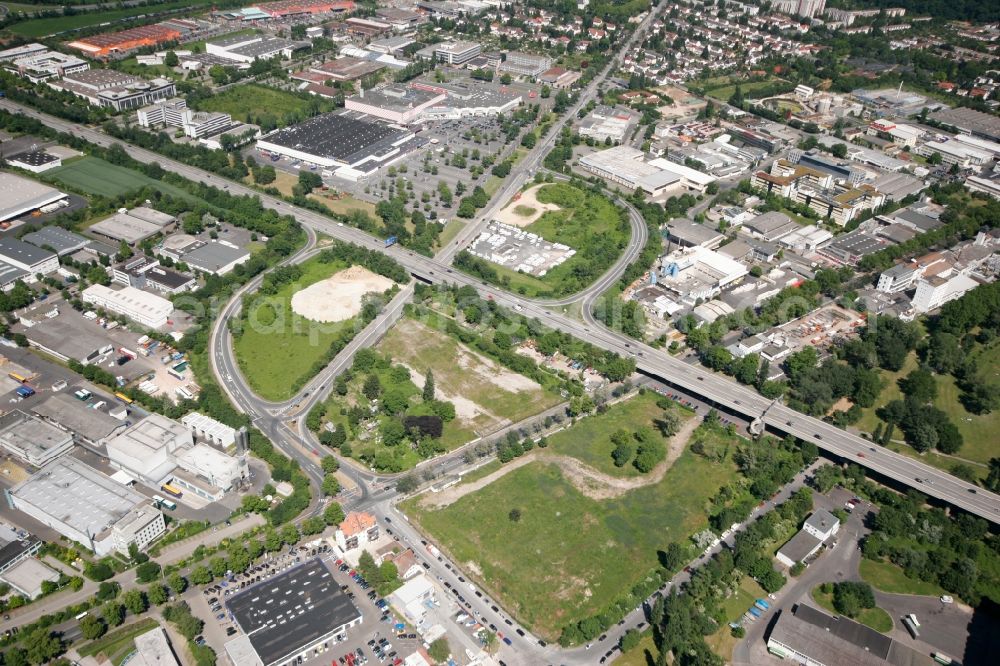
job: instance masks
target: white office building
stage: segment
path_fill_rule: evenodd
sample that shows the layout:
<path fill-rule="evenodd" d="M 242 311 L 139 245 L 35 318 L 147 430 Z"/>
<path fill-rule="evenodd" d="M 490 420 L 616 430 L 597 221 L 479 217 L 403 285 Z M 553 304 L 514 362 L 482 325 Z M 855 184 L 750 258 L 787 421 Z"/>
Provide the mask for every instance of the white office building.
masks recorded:
<path fill-rule="evenodd" d="M 58 256 L 53 252 L 37 247 L 13 237 L 7 236 L 0 240 L 0 260 L 29 272 L 34 275 L 39 273 L 45 275 L 53 272 L 59 268 Z"/>
<path fill-rule="evenodd" d="M 115 550 L 123 555 L 128 556 L 130 546 L 134 543 L 140 552 L 144 551 L 151 543 L 165 532 L 165 522 L 163 514 L 147 501 L 136 506 L 116 522 L 112 528 L 112 541 Z"/>
<path fill-rule="evenodd" d="M 911 301 L 914 311 L 921 314 L 935 310 L 948 302 L 958 298 L 981 284 L 964 273 L 958 273 L 946 278 L 938 275 L 917 279 L 916 284 L 916 291 Z"/>
<path fill-rule="evenodd" d="M 129 286 L 116 290 L 95 283 L 82 292 L 83 302 L 112 313 L 120 314 L 138 323 L 155 329 L 165 325 L 173 311 L 173 306 L 170 301 L 162 297 Z"/>

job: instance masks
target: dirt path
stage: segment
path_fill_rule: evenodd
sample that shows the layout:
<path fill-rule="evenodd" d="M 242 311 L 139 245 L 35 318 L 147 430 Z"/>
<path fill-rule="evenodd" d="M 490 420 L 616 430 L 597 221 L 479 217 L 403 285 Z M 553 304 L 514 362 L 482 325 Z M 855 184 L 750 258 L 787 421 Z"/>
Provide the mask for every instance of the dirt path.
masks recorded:
<path fill-rule="evenodd" d="M 537 449 L 505 465 L 498 470 L 473 482 L 453 486 L 435 494 L 425 494 L 421 500 L 421 505 L 426 508 L 443 508 L 469 494 L 479 490 L 524 465 L 537 461 L 556 464 L 571 484 L 584 495 L 597 500 L 616 498 L 639 488 L 659 483 L 683 451 L 694 432 L 702 422 L 700 418 L 692 418 L 684 423 L 679 431 L 670 439 L 666 458 L 645 476 L 627 478 L 612 476 L 599 471 L 572 457 Z"/>

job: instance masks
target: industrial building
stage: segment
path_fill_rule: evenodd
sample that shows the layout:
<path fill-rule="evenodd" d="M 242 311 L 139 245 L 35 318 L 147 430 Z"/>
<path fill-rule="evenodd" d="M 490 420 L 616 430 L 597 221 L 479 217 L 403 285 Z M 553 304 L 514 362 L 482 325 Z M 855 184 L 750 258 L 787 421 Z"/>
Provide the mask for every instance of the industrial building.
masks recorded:
<path fill-rule="evenodd" d="M 69 92 L 86 100 L 93 105 L 109 107 L 117 111 L 137 109 L 161 99 L 169 98 L 176 94 L 176 87 L 172 80 L 161 78 L 146 80 L 136 76 L 115 70 L 103 69 L 90 69 L 68 74 L 57 80 L 50 81 L 46 84 L 57 90 Z"/>
<path fill-rule="evenodd" d="M 291 74 L 290 78 L 303 81 L 322 84 L 328 81 L 340 82 L 360 79 L 375 73 L 385 68 L 384 64 L 379 62 L 350 56 L 345 56 L 319 65 L 312 66 L 308 69 Z"/>
<path fill-rule="evenodd" d="M 173 216 L 145 207 L 139 207 L 128 211 L 121 209 L 116 214 L 89 227 L 88 232 L 105 237 L 115 242 L 125 241 L 128 245 L 133 245 L 157 234 L 165 231 L 168 226 L 176 220 Z"/>
<path fill-rule="evenodd" d="M 658 157 L 647 162 L 642 151 L 626 146 L 618 146 L 584 156 L 580 160 L 580 166 L 586 170 L 610 181 L 624 185 L 633 189 L 640 189 L 648 195 L 655 197 L 666 193 L 676 186 L 702 192 L 717 178 Z"/>
<path fill-rule="evenodd" d="M 120 314 L 142 325 L 155 329 L 164 326 L 173 310 L 173 306 L 170 301 L 162 297 L 127 286 L 119 290 L 115 290 L 100 284 L 95 284 L 86 288 L 82 293 L 82 301 L 111 313 Z"/>
<path fill-rule="evenodd" d="M 356 4 L 351 0 L 279 0 L 272 2 L 257 4 L 252 8 L 271 18 L 280 18 L 313 14 L 349 12 L 354 10 Z"/>
<path fill-rule="evenodd" d="M 443 90 L 435 90 L 420 86 L 396 85 L 388 85 L 378 90 L 364 91 L 345 100 L 345 108 L 356 111 L 397 124 L 408 125 L 419 121 L 427 109 L 446 100 L 447 96 Z"/>
<path fill-rule="evenodd" d="M 146 502 L 146 498 L 71 456 L 65 456 L 42 468 L 26 480 L 5 492 L 10 508 L 19 510 L 94 552 L 100 558 L 116 549 L 113 529 L 118 521 L 124 519 L 129 522 L 128 516 L 138 506 Z"/>
<path fill-rule="evenodd" d="M 154 24 L 132 28 L 117 32 L 94 35 L 69 42 L 67 46 L 84 52 L 92 57 L 104 57 L 126 53 L 144 47 L 154 47 L 163 43 L 180 40 L 184 33 L 175 25 Z"/>
<path fill-rule="evenodd" d="M 153 487 L 168 483 L 192 492 L 209 501 L 218 500 L 248 475 L 245 456 L 232 457 L 205 444 L 195 444 L 192 428 L 157 414 L 150 414 L 107 443 L 107 455 L 112 465 Z"/>
<path fill-rule="evenodd" d="M 395 609 L 405 617 L 407 621 L 417 626 L 421 625 L 427 612 L 427 606 L 430 605 L 435 595 L 433 582 L 425 575 L 419 575 L 408 581 L 390 595 L 389 600 Z"/>
<path fill-rule="evenodd" d="M 601 105 L 596 107 L 584 118 L 579 122 L 578 133 L 584 137 L 589 137 L 599 142 L 611 141 L 618 144 L 623 142 L 630 126 L 638 120 L 638 115 L 628 110 L 618 110 L 608 106 Z"/>
<path fill-rule="evenodd" d="M 41 173 L 63 165 L 61 158 L 44 151 L 30 151 L 11 156 L 7 158 L 8 164 L 34 173 Z"/>
<path fill-rule="evenodd" d="M 197 282 L 194 277 L 186 275 L 167 267 L 161 266 L 157 259 L 152 259 L 144 255 L 137 255 L 113 267 L 113 281 L 121 284 L 139 289 L 151 288 L 166 294 L 170 295 L 192 290 L 196 287 Z"/>
<path fill-rule="evenodd" d="M 336 171 L 337 175 L 354 180 L 381 167 L 390 163 L 404 154 L 404 147 L 415 138 L 412 132 L 380 123 L 354 118 L 343 113 L 333 113 L 321 114 L 294 126 L 277 130 L 257 140 L 257 149 L 272 155 L 280 155 L 312 165 Z"/>
<path fill-rule="evenodd" d="M 0 525 L 0 575 L 19 563 L 35 554 L 41 549 L 42 541 L 23 531 L 19 533 L 7 525 Z"/>
<path fill-rule="evenodd" d="M 86 365 L 94 361 L 103 355 L 110 354 L 114 348 L 106 337 L 79 325 L 81 320 L 69 314 L 61 314 L 53 318 L 41 317 L 30 327 L 24 331 L 30 347 L 40 350 L 64 362 L 72 359 Z"/>
<path fill-rule="evenodd" d="M 238 637 L 226 644 L 226 650 L 233 663 L 243 666 L 286 666 L 309 659 L 316 652 L 327 650 L 332 645 L 331 638 L 362 622 L 362 613 L 336 582 L 322 559 L 314 558 L 259 583 L 232 596 L 225 604 L 241 632 Z"/>
<path fill-rule="evenodd" d="M 723 289 L 740 281 L 749 273 L 747 266 L 721 253 L 700 246 L 681 248 L 661 258 L 659 273 L 655 282 L 674 295 L 677 302 L 692 307 L 700 300 L 708 300 L 719 294 Z"/>
<path fill-rule="evenodd" d="M 0 172 L 0 222 L 8 221 L 44 207 L 65 200 L 67 195 L 55 189 L 24 177 L 6 172 Z"/>
<path fill-rule="evenodd" d="M 226 241 L 216 240 L 209 242 L 200 241 L 188 236 L 183 237 L 168 239 L 160 250 L 160 253 L 178 262 L 183 262 L 192 270 L 213 275 L 225 275 L 232 271 L 236 266 L 249 260 L 251 252 Z"/>
<path fill-rule="evenodd" d="M 936 663 L 931 657 L 921 653 L 869 627 L 842 616 L 831 616 L 819 610 L 800 603 L 788 611 L 781 611 L 768 637 L 767 646 L 770 653 L 794 663 L 836 666 L 932 666 Z"/>
<path fill-rule="evenodd" d="M 60 226 L 50 225 L 24 235 L 22 240 L 38 248 L 50 247 L 60 257 L 76 252 L 90 245 L 93 241 Z"/>
<path fill-rule="evenodd" d="M 29 465 L 36 467 L 41 467 L 68 453 L 73 448 L 73 434 L 32 415 L 19 410 L 12 410 L 0 416 L 0 447 Z"/>
<path fill-rule="evenodd" d="M 173 454 L 180 449 L 193 447 L 193 438 L 188 428 L 162 415 L 153 413 L 134 424 L 121 434 L 107 442 L 107 454 L 111 465 L 128 473 L 147 484 L 156 487 L 169 480 L 171 474 L 177 465 Z"/>
<path fill-rule="evenodd" d="M 0 574 L 0 580 L 6 583 L 16 592 L 32 600 L 42 596 L 42 583 L 46 581 L 56 583 L 61 575 L 35 558 L 29 557 L 23 559 Z"/>
<path fill-rule="evenodd" d="M 200 439 L 205 440 L 225 449 L 235 444 L 236 434 L 235 429 L 208 416 L 197 412 L 192 412 L 181 418 L 181 423 L 188 427 L 194 436 Z"/>
<path fill-rule="evenodd" d="M 499 67 L 499 71 L 510 73 L 515 75 L 528 77 L 533 79 L 552 67 L 553 59 L 547 56 L 538 55 L 514 51 L 507 53 L 505 58 Z"/>
<path fill-rule="evenodd" d="M 798 224 L 785 214 L 778 211 L 769 211 L 756 216 L 742 225 L 742 229 L 753 237 L 770 242 L 776 241 L 800 228 Z"/>
<path fill-rule="evenodd" d="M 240 35 L 207 42 L 205 48 L 207 54 L 218 56 L 235 62 L 250 63 L 259 60 L 266 60 L 278 57 L 285 59 L 291 58 L 293 52 L 298 49 L 305 48 L 305 44 L 284 39 L 259 35 Z"/>
<path fill-rule="evenodd" d="M 37 402 L 33 402 L 31 409 L 32 413 L 73 433 L 75 442 L 104 455 L 104 443 L 110 438 L 122 432 L 127 427 L 125 421 L 117 419 L 103 410 L 95 409 L 66 392 L 51 393 L 51 394 Z"/>
<path fill-rule="evenodd" d="M 956 128 L 961 134 L 965 134 L 1000 143 L 1000 118 L 992 114 L 965 107 L 957 107 L 949 109 L 940 110 L 930 114 L 930 118 L 939 123 Z"/>
<path fill-rule="evenodd" d="M 59 268 L 58 256 L 53 252 L 40 248 L 8 235 L 0 239 L 0 260 L 28 272 L 33 276 L 39 274 L 46 275 L 53 272 Z"/>

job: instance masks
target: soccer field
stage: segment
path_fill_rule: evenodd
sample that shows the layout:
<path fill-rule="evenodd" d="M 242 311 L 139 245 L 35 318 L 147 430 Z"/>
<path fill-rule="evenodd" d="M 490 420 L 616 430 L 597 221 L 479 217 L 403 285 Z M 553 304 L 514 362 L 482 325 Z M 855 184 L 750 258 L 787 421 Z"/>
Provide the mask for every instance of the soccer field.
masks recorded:
<path fill-rule="evenodd" d="M 90 194 L 113 197 L 147 186 L 154 187 L 168 195 L 191 200 L 196 198 L 174 186 L 151 178 L 137 171 L 112 164 L 99 158 L 86 156 L 47 171 L 44 176 L 45 180 L 66 185 L 83 191 Z"/>

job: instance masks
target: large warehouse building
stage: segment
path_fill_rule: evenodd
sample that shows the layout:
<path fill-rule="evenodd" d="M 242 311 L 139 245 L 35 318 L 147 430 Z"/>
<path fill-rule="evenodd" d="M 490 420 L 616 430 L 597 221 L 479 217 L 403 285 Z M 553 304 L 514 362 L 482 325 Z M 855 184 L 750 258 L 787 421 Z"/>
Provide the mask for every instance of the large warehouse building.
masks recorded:
<path fill-rule="evenodd" d="M 4 172 L 0 172 L 0 222 L 8 221 L 47 205 L 66 199 L 67 195 L 53 188 L 14 174 Z"/>
<path fill-rule="evenodd" d="M 162 514 L 157 521 L 150 511 L 146 498 L 71 456 L 65 456 L 42 468 L 29 478 L 5 493 L 10 507 L 21 511 L 91 550 L 98 556 L 103 556 L 115 550 L 127 555 L 130 532 L 141 547 L 164 532 Z M 152 521 L 137 521 L 133 515 L 137 510 Z"/>
<path fill-rule="evenodd" d="M 235 595 L 227 603 L 227 609 L 241 630 L 241 635 L 225 645 L 233 664 L 243 666 L 283 666 L 302 662 L 330 648 L 333 636 L 362 622 L 362 613 L 340 588 L 321 559 L 312 559 Z"/>
<path fill-rule="evenodd" d="M 320 115 L 294 126 L 272 132 L 257 141 L 258 150 L 287 157 L 326 169 L 336 170 L 336 175 L 354 180 L 381 167 L 390 163 L 405 153 L 407 146 L 414 138 L 414 134 L 408 130 L 362 119 L 355 118 L 343 113 L 330 113 Z"/>

